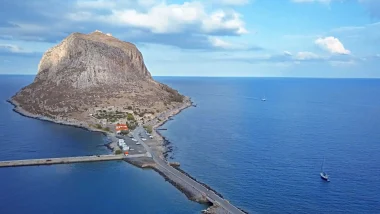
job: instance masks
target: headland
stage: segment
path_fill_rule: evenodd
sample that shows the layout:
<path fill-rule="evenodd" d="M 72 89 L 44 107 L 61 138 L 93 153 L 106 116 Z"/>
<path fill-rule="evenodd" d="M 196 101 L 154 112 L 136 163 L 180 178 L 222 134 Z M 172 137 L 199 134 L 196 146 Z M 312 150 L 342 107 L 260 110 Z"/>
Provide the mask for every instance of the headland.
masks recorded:
<path fill-rule="evenodd" d="M 188 107 L 195 106 L 189 97 L 183 96 L 177 91 L 164 84 L 155 81 L 145 66 L 142 55 L 135 45 L 117 39 L 108 34 L 98 31 L 88 34 L 73 33 L 56 46 L 48 50 L 43 56 L 38 67 L 38 73 L 32 84 L 25 87 L 8 100 L 14 107 L 14 111 L 24 116 L 55 123 L 83 128 L 91 131 L 104 133 L 112 141 L 106 146 L 112 150 L 113 156 L 107 156 L 104 160 L 120 160 L 124 154 L 123 160 L 142 168 L 150 168 L 156 171 L 169 182 L 181 191 L 191 200 L 212 205 L 205 213 L 244 213 L 232 205 L 219 194 L 208 186 L 197 181 L 179 168 L 180 163 L 169 163 L 164 156 L 167 151 L 164 138 L 158 131 L 159 127 Z M 63 160 L 102 161 L 98 158 L 91 158 L 69 157 Z M 25 162 L 19 161 L 14 163 L 24 164 L 29 163 L 43 164 L 43 160 L 30 160 Z M 57 158 L 56 163 L 62 163 Z"/>

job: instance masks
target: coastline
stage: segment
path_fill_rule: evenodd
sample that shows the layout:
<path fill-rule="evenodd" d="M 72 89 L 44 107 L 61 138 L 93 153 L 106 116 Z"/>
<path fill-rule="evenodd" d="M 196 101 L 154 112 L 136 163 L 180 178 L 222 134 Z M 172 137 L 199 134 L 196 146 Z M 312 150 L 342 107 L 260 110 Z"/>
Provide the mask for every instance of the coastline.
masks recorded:
<path fill-rule="evenodd" d="M 87 130 L 87 131 L 98 132 L 99 132 L 105 135 L 109 135 L 110 133 L 97 129 L 93 128 L 82 123 L 78 121 L 74 121 L 55 120 L 44 116 L 38 115 L 33 114 L 26 111 L 20 107 L 19 103 L 16 101 L 12 99 L 7 99 L 9 100 L 5 100 L 9 103 L 14 107 L 13 110 L 15 112 L 21 115 L 26 117 L 40 120 L 58 124 L 63 125 L 70 126 Z"/>
<path fill-rule="evenodd" d="M 125 159 L 125 162 L 143 169 L 149 168 L 154 170 L 162 176 L 167 181 L 184 194 L 189 200 L 208 205 L 208 209 L 200 211 L 203 213 L 225 213 L 224 209 L 212 203 L 197 191 L 169 173 L 162 170 L 156 165 L 154 161 L 146 159 L 130 158 L 132 159 Z M 13 99 L 8 99 L 7 102 L 14 106 L 13 111 L 23 116 L 53 123 L 79 128 L 93 132 L 99 132 L 112 139 L 110 143 L 106 143 L 105 146 L 112 151 L 112 145 L 115 135 L 114 134 L 93 128 L 82 122 L 73 120 L 69 121 L 52 119 L 47 117 L 30 113 L 26 111 Z M 165 154 L 167 151 L 167 145 L 164 144 L 165 140 L 169 142 L 157 129 L 164 125 L 168 120 L 172 120 L 172 117 L 180 113 L 184 110 L 194 105 L 193 104 L 190 98 L 187 96 L 185 101 L 174 109 L 171 109 L 160 114 L 164 114 L 163 119 L 158 120 L 158 122 L 151 124 L 152 128 L 152 135 L 155 136 L 157 144 L 156 147 L 160 148 L 158 152 L 160 157 L 167 162 Z M 176 169 L 190 178 L 209 189 L 222 198 L 223 196 L 204 183 L 198 181 L 183 170 L 177 166 Z M 151 120 L 147 123 L 153 122 Z M 240 209 L 241 211 L 246 212 Z"/>
<path fill-rule="evenodd" d="M 176 115 L 180 113 L 184 110 L 194 105 L 193 104 L 193 103 L 189 97 L 185 97 L 186 100 L 181 105 L 174 109 L 168 112 L 163 112 L 164 116 L 164 118 L 157 122 L 156 123 L 150 124 L 153 121 L 149 121 L 146 125 L 151 125 L 152 127 L 152 131 L 151 135 L 155 137 L 159 144 L 158 146 L 161 147 L 162 152 L 161 150 L 160 156 L 162 159 L 167 160 L 167 153 L 171 151 L 168 151 L 168 146 L 170 143 L 159 131 L 158 129 L 162 126 L 164 125 Z M 167 142 L 169 143 L 164 143 Z"/>
<path fill-rule="evenodd" d="M 172 112 L 163 120 L 153 126 L 152 127 L 152 135 L 154 135 L 160 140 L 163 147 L 165 147 L 165 151 L 161 154 L 163 159 L 167 161 L 167 157 L 165 153 L 169 152 L 167 146 L 172 143 L 164 136 L 160 133 L 159 129 L 164 125 L 170 120 L 173 120 L 173 117 L 177 115 L 186 109 L 193 106 L 195 107 L 193 103 L 189 97 L 187 97 L 187 101 L 180 107 L 176 111 Z M 156 171 L 174 186 L 186 195 L 189 200 L 195 201 L 199 203 L 202 203 L 210 205 L 207 209 L 200 211 L 203 213 L 208 214 L 223 213 L 227 213 L 225 210 L 217 205 L 210 202 L 197 200 L 192 193 L 186 190 L 186 188 L 182 188 L 172 180 L 168 178 L 165 174 L 161 172 L 155 167 L 152 168 Z M 218 192 L 212 188 L 208 185 L 198 180 L 182 169 L 178 166 L 174 166 L 174 168 L 187 176 L 202 185 L 215 193 L 215 194 L 224 199 L 223 195 Z M 244 213 L 248 213 L 248 212 L 240 208 L 237 208 Z M 163 142 L 168 142 L 168 144 L 163 144 Z"/>

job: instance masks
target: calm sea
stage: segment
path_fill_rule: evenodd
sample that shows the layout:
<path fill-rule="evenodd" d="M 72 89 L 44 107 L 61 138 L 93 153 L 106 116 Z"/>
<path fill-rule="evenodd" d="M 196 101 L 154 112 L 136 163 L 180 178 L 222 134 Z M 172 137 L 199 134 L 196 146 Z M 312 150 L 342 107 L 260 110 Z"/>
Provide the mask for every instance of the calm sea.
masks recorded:
<path fill-rule="evenodd" d="M 57 214 L 116 213 L 160 213 L 164 214 L 171 213 L 199 213 L 205 206 L 189 201 L 184 195 L 155 172 L 151 170 L 143 170 L 132 166 L 125 162 L 106 162 L 102 163 L 89 163 L 65 165 L 43 166 L 12 168 L 0 168 L 0 214 L 51 213 Z M 108 153 L 107 149 L 102 145 L 108 141 L 102 134 L 90 132 L 80 129 L 37 120 L 24 117 L 12 111 L 13 107 L 5 101 L 21 88 L 33 81 L 34 76 L 0 76 L 0 160 L 7 160 L 27 158 L 35 158 L 103 154 Z"/>
<path fill-rule="evenodd" d="M 192 98 L 199 106 L 184 111 L 166 124 L 167 131 L 161 132 L 170 140 L 173 151 L 169 158 L 181 162 L 182 168 L 198 179 L 208 184 L 236 205 L 248 211 L 267 213 L 380 213 L 380 98 L 380 80 L 356 79 L 313 79 L 249 78 L 199 78 L 157 77 L 156 79 L 167 84 Z M 199 213 L 204 206 L 188 201 L 186 197 L 153 171 L 139 169 L 122 162 L 98 163 L 0 169 L 0 213 Z M 101 154 L 109 152 L 102 146 L 107 140 L 103 135 L 69 127 L 22 117 L 12 111 L 12 106 L 4 101 L 33 80 L 33 76 L 0 76 L 0 160 L 30 158 Z M 331 183 L 323 182 L 319 177 L 320 167 L 325 157 L 325 171 L 330 175 Z M 265 96 L 267 101 L 260 101 Z"/>
<path fill-rule="evenodd" d="M 157 79 L 170 85 L 185 94 L 191 96 L 198 106 L 185 111 L 166 124 L 167 131 L 162 133 L 173 143 L 172 159 L 180 162 L 183 169 L 220 192 L 234 204 L 248 211 L 257 211 L 263 213 L 380 213 L 380 80 L 360 79 L 306 79 L 264 78 L 170 78 L 162 77 Z M 321 180 L 319 174 L 325 157 L 325 170 L 330 176 L 331 182 L 327 183 Z M 264 96 L 268 101 L 260 101 Z"/>

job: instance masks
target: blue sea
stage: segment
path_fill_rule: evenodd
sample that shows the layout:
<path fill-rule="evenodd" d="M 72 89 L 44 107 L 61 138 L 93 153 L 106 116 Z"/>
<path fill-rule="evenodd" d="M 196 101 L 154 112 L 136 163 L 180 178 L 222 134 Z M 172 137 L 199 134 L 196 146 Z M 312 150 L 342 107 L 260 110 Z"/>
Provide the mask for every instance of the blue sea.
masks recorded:
<path fill-rule="evenodd" d="M 268 213 L 380 213 L 380 98 L 380 80 L 362 79 L 307 79 L 285 78 L 215 78 L 155 77 L 158 81 L 168 84 L 193 99 L 197 106 L 185 110 L 163 126 L 169 130 L 161 132 L 169 141 L 173 151 L 169 155 L 169 159 L 181 162 L 181 168 L 219 192 L 233 204 L 249 212 Z M 185 196 L 153 171 L 139 169 L 124 162 L 108 162 L 65 165 L 13 168 L 0 168 L 0 213 L 199 213 L 205 206 L 187 200 Z M 105 136 L 80 129 L 27 118 L 14 113 L 10 104 L 4 101 L 33 80 L 34 76 L 0 76 L 0 160 L 100 154 L 109 153 L 103 145 L 107 140 Z M 323 159 L 325 159 L 324 169 L 330 176 L 331 183 L 323 182 L 319 176 Z M 261 101 L 264 96 L 268 101 Z"/>

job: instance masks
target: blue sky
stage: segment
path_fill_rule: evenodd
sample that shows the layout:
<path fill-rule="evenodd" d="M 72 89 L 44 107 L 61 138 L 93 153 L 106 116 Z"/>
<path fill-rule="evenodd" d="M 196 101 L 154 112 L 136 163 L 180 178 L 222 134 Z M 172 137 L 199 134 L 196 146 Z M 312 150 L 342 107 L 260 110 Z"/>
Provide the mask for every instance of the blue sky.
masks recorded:
<path fill-rule="evenodd" d="M 32 0 L 0 0 L 0 74 L 36 74 L 40 58 L 47 49 L 57 44 L 68 35 L 74 32 L 88 33 L 98 30 L 112 35 L 122 40 L 135 43 L 142 52 L 149 71 L 155 76 L 236 76 L 281 77 L 331 77 L 346 78 L 351 77 L 380 78 L 380 0 L 205 0 L 201 1 L 161 0 Z"/>

